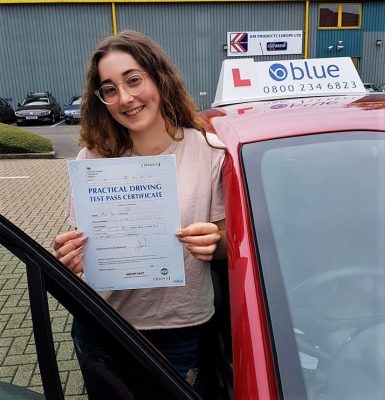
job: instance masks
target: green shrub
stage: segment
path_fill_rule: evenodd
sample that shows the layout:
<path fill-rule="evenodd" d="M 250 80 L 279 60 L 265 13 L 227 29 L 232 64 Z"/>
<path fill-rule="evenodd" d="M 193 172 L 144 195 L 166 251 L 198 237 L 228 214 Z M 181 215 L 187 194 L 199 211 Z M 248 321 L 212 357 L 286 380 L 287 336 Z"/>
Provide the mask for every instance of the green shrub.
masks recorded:
<path fill-rule="evenodd" d="M 0 123 L 0 154 L 21 153 L 40 153 L 51 152 L 53 148 L 52 142 L 48 139 L 27 131 L 21 128 L 10 125 Z"/>

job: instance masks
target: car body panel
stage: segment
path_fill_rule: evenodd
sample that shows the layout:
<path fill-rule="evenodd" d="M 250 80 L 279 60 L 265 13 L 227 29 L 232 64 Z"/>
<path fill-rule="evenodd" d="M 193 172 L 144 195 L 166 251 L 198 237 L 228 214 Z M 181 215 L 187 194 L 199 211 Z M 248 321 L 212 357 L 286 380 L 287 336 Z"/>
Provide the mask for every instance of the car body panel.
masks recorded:
<path fill-rule="evenodd" d="M 227 238 L 229 274 L 229 290 L 231 309 L 233 352 L 234 383 L 235 399 L 278 399 L 276 386 L 270 382 L 274 382 L 274 367 L 271 356 L 271 345 L 268 331 L 264 323 L 265 313 L 263 300 L 259 284 L 258 270 L 254 267 L 256 262 L 254 245 L 250 239 L 251 235 L 250 217 L 247 207 L 247 197 L 241 179 L 242 173 L 239 164 L 233 158 L 229 149 L 223 168 L 223 181 L 225 196 L 225 205 L 227 210 L 237 210 L 237 212 L 227 212 L 226 221 L 226 230 L 233 233 Z M 228 146 L 237 151 L 237 140 Z M 241 365 L 247 368 L 237 368 Z M 256 333 L 251 336 L 250 332 Z"/>
<path fill-rule="evenodd" d="M 321 104 L 317 106 L 294 106 L 298 99 L 280 101 L 278 105 L 287 105 L 281 109 L 277 107 L 278 102 L 264 102 L 270 104 L 270 108 L 260 111 L 261 104 L 256 102 L 235 106 L 223 107 L 219 110 L 227 116 L 223 117 L 214 117 L 207 111 L 206 118 L 211 118 L 211 122 L 221 138 L 222 129 L 232 128 L 240 143 L 245 143 L 254 141 L 275 139 L 290 136 L 349 130 L 383 130 L 384 122 L 385 95 L 374 95 L 344 98 L 344 102 L 338 97 L 328 97 L 328 102 L 322 102 L 322 98 L 313 98 Z M 327 113 L 327 119 L 323 116 Z M 370 114 L 366 111 L 370 110 Z"/>

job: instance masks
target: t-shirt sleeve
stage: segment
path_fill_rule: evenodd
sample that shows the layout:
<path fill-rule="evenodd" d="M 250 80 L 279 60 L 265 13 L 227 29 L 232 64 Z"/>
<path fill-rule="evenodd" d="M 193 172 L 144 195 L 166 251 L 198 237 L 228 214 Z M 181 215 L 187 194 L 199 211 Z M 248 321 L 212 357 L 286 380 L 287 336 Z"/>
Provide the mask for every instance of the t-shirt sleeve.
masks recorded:
<path fill-rule="evenodd" d="M 214 222 L 219 221 L 225 219 L 224 200 L 222 181 L 222 166 L 224 161 L 225 155 L 225 150 L 212 149 L 212 194 L 210 214 L 210 222 Z"/>

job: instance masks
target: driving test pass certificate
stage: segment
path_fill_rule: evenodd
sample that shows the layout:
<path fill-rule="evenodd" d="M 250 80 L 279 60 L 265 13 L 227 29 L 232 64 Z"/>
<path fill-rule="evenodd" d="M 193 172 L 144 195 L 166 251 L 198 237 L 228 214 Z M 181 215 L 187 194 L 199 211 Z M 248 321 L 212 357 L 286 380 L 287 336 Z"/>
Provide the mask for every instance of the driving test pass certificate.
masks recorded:
<path fill-rule="evenodd" d="M 77 160 L 68 161 L 68 166 L 78 227 L 88 238 L 84 251 L 84 270 L 86 282 L 94 289 L 99 291 L 173 286 L 185 286 L 183 248 L 175 234 L 180 227 L 180 222 L 176 175 L 176 164 L 174 155 Z"/>

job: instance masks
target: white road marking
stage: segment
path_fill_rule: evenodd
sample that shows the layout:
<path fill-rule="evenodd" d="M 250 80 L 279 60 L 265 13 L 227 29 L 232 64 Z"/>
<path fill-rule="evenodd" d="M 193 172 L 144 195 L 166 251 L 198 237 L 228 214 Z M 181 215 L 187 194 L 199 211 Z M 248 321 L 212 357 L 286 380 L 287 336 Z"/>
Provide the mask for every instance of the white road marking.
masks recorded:
<path fill-rule="evenodd" d="M 60 121 L 54 125 L 49 126 L 52 128 L 57 126 L 63 123 L 65 121 L 62 121 L 64 120 Z"/>
<path fill-rule="evenodd" d="M 0 176 L 0 179 L 28 179 L 31 177 L 29 176 Z"/>

